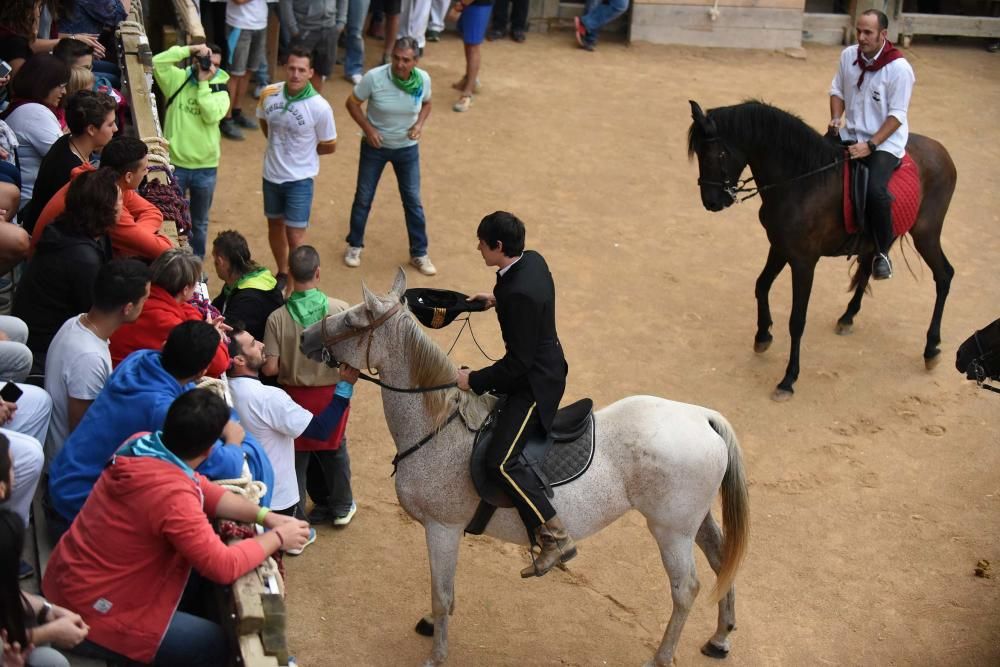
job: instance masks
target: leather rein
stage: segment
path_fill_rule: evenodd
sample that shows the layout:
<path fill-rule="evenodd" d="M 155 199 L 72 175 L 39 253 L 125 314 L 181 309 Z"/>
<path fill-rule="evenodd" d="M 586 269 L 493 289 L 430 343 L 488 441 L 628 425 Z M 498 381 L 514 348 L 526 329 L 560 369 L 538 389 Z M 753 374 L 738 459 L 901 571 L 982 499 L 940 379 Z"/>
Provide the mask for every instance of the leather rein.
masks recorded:
<path fill-rule="evenodd" d="M 982 361 L 997 354 L 998 350 L 985 351 L 980 340 L 980 334 L 983 330 L 977 330 L 973 336 L 979 355 L 971 360 L 968 369 L 969 373 L 974 376 L 975 381 L 978 387 L 1000 394 L 1000 389 L 987 383 L 993 377 L 988 375 L 985 367 Z"/>
<path fill-rule="evenodd" d="M 323 360 L 332 365 L 337 361 L 329 354 L 329 346 L 349 339 L 368 337 L 365 355 L 365 362 L 368 371 L 374 375 L 378 374 L 378 370 L 373 370 L 370 365 L 370 352 L 375 330 L 384 324 L 401 310 L 403 303 L 397 303 L 388 311 L 363 327 L 351 330 L 332 336 L 327 333 L 326 318 L 322 319 L 321 330 L 323 338 Z M 403 388 L 391 386 L 374 377 L 363 372 L 359 372 L 359 377 L 389 391 L 406 394 L 425 393 L 457 387 L 457 382 L 453 382 L 429 387 Z M 392 460 L 393 471 L 389 477 L 395 476 L 399 462 L 416 452 L 429 442 L 444 428 L 460 415 L 457 408 L 441 427 L 433 430 L 414 445 L 396 454 Z M 364 340 L 359 340 L 359 346 Z"/>
<path fill-rule="evenodd" d="M 370 361 L 370 352 L 375 330 L 384 324 L 402 309 L 402 303 L 397 303 L 385 313 L 363 327 L 346 331 L 336 335 L 329 335 L 326 326 L 326 318 L 322 319 L 321 330 L 323 338 L 323 351 L 324 359 L 329 365 L 336 361 L 329 353 L 329 346 L 355 338 L 361 338 L 367 335 L 367 345 L 365 355 L 365 363 L 368 373 L 360 372 L 359 377 L 389 391 L 400 393 L 425 393 L 457 387 L 457 383 L 453 382 L 429 387 L 403 388 L 391 386 L 374 377 L 379 372 L 371 368 Z M 359 340 L 359 345 L 364 343 Z"/>
<path fill-rule="evenodd" d="M 730 197 L 733 203 L 741 203 L 773 188 L 781 187 L 832 169 L 850 160 L 845 151 L 845 156 L 837 159 L 833 162 L 781 182 L 751 187 L 747 187 L 756 181 L 753 175 L 743 179 L 729 177 L 726 171 L 724 159 L 722 166 L 722 181 L 710 181 L 699 177 L 696 183 L 700 186 L 708 186 L 720 188 Z M 723 139 L 717 136 L 704 138 L 706 143 L 721 143 L 723 147 L 723 153 L 721 157 L 725 158 L 725 151 L 730 150 Z M 744 197 L 737 196 L 745 193 Z"/>

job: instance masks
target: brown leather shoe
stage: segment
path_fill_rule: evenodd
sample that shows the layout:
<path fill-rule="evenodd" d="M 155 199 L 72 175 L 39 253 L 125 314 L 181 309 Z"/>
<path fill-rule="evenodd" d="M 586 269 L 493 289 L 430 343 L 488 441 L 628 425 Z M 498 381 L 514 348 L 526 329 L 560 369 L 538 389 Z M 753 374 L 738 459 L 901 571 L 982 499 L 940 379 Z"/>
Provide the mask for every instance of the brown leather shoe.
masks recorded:
<path fill-rule="evenodd" d="M 566 563 L 577 555 L 577 550 L 573 541 L 559 517 L 557 515 L 537 528 L 536 532 L 541 548 L 540 554 L 534 558 L 532 565 L 521 570 L 521 578 L 539 577 L 544 575 L 558 563 Z"/>

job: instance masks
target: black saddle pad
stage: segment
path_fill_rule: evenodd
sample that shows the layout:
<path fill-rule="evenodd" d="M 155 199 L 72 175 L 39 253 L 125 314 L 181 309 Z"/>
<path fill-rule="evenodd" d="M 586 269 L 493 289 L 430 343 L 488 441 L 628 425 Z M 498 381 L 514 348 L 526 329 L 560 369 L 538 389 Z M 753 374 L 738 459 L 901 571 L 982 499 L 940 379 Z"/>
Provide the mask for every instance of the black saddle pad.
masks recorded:
<path fill-rule="evenodd" d="M 536 463 L 535 468 L 539 474 L 539 486 L 556 487 L 574 481 L 586 472 L 592 462 L 596 445 L 595 430 L 591 399 L 583 399 L 558 411 L 549 439 L 529 438 L 521 455 L 527 461 Z M 506 488 L 497 482 L 486 471 L 486 455 L 492 436 L 493 416 L 491 416 L 476 435 L 470 462 L 470 470 L 473 482 L 482 500 L 497 507 L 512 507 Z"/>

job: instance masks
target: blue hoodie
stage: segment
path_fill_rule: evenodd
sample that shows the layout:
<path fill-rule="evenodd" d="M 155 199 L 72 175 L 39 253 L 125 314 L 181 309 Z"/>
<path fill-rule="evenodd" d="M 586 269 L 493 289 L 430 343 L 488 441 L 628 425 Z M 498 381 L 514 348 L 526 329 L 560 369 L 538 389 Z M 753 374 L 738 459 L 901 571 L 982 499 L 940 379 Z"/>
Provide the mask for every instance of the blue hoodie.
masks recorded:
<path fill-rule="evenodd" d="M 170 405 L 176 397 L 194 387 L 193 383 L 182 385 L 162 367 L 160 351 L 140 350 L 128 356 L 112 373 L 98 397 L 88 409 L 80 423 L 65 441 L 63 447 L 49 468 L 49 491 L 53 505 L 60 515 L 70 521 L 77 515 L 110 458 L 124 442 L 137 433 L 162 430 Z M 198 470 L 211 479 L 240 478 L 245 455 L 244 448 L 217 444 Z M 250 457 L 255 478 L 260 471 L 259 445 L 255 442 L 243 442 L 254 455 Z"/>

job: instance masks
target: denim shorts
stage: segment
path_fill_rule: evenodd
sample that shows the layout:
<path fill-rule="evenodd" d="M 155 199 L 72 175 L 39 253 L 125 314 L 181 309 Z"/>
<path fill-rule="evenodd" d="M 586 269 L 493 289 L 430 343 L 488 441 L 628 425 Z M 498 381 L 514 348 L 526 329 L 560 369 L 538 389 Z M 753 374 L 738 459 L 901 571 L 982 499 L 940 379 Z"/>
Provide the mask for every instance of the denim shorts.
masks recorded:
<path fill-rule="evenodd" d="M 314 187 L 313 177 L 301 180 L 275 184 L 263 178 L 264 213 L 268 219 L 283 219 L 286 226 L 298 228 L 308 228 Z"/>

